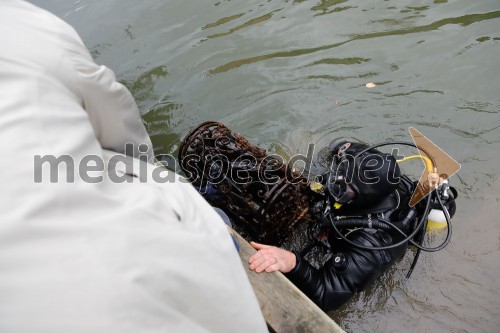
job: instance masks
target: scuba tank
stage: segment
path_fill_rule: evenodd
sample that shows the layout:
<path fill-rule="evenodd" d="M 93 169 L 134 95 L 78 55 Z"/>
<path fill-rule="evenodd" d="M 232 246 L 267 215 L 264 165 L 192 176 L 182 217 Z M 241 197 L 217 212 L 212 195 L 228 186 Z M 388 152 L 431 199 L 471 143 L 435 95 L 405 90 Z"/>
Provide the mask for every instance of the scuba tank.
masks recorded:
<path fill-rule="evenodd" d="M 454 188 L 449 186 L 448 180 L 444 180 L 438 187 L 437 191 L 442 200 L 443 206 L 440 205 L 438 201 L 435 198 L 431 204 L 431 209 L 428 215 L 427 228 L 428 231 L 441 231 L 448 226 L 447 222 L 447 218 L 446 214 L 451 218 L 455 213 L 456 209 L 455 198 L 457 197 L 457 193 Z"/>

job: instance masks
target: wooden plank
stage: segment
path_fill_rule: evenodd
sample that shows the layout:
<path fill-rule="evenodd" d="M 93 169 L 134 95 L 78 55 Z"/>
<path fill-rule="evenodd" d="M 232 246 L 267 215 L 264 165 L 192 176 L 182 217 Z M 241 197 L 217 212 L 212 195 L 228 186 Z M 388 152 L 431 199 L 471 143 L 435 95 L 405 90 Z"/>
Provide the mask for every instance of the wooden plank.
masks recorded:
<path fill-rule="evenodd" d="M 269 327 L 274 331 L 278 333 L 306 333 L 310 332 L 319 333 L 325 332 L 340 333 L 346 332 L 341 328 L 282 274 L 281 272 L 265 273 L 257 273 L 249 269 L 248 259 L 257 251 L 250 244 L 237 233 L 233 232 L 239 243 L 240 249 L 240 257 L 258 300 L 264 317 Z"/>

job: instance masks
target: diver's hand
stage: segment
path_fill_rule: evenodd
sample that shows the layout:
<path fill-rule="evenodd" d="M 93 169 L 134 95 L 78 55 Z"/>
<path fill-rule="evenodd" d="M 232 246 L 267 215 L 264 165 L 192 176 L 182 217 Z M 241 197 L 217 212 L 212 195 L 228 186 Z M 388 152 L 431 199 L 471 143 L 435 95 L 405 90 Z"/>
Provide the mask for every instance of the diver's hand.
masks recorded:
<path fill-rule="evenodd" d="M 258 250 L 254 255 L 250 257 L 249 262 L 250 266 L 248 267 L 252 270 L 254 270 L 258 273 L 264 271 L 268 272 L 279 271 L 283 273 L 288 273 L 295 267 L 296 263 L 296 259 L 295 254 L 289 251 L 281 249 L 277 247 L 251 242 L 252 247 Z"/>

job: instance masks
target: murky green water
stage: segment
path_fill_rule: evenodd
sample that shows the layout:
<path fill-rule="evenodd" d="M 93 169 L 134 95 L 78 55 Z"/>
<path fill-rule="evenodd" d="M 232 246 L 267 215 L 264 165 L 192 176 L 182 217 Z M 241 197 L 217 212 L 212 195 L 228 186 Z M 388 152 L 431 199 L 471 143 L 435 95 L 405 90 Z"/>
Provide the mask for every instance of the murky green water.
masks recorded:
<path fill-rule="evenodd" d="M 67 1 L 37 0 L 33 2 L 59 15 L 75 27 L 98 62 L 109 66 L 131 89 L 138 102 L 158 153 L 174 153 L 181 137 L 193 126 L 205 120 L 221 121 L 256 144 L 283 155 L 305 153 L 308 143 L 326 144 L 331 138 L 343 136 L 373 143 L 392 139 L 411 140 L 407 128 L 413 125 L 462 164 L 462 171 L 451 179 L 461 195 L 451 244 L 440 253 L 423 255 L 411 280 L 402 279 L 412 259 L 408 256 L 370 290 L 361 294 L 332 316 L 348 332 L 500 332 L 500 268 L 500 187 L 499 183 L 500 143 L 500 1 L 433 0 L 419 1 L 303 0 L 299 1 L 265 0 L 166 1 L 98 0 Z M 372 81 L 378 85 L 370 90 L 364 86 Z M 162 104 L 147 111 L 158 102 Z"/>

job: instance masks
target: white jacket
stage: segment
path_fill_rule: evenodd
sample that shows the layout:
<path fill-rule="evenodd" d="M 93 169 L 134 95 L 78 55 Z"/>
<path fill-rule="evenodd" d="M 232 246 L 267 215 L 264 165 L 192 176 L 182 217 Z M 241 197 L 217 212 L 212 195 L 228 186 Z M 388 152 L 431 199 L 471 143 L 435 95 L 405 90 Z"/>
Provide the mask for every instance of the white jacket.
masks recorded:
<path fill-rule="evenodd" d="M 128 157 L 135 167 L 147 165 L 147 173 L 140 175 L 137 169 L 132 170 L 148 183 L 124 171 L 123 165 L 118 164 L 120 179 L 132 182 L 116 183 L 111 181 L 107 167 L 91 172 L 92 177 L 102 176 L 102 182 L 86 183 L 77 173 L 82 159 L 90 154 L 107 162 L 115 152 L 138 156 L 137 148 L 142 142 L 149 151 L 144 155 L 151 161 L 152 148 L 132 96 L 116 79 L 109 69 L 95 64 L 75 31 L 55 16 L 28 3 L 17 0 L 0 0 L 0 322 L 0 332 L 86 332 L 187 332 L 265 332 L 266 328 L 258 304 L 224 224 L 214 211 L 191 186 L 178 180 L 162 184 L 151 181 L 153 166 Z M 60 162 L 57 182 L 50 182 L 48 163 L 37 170 L 36 155 L 70 156 L 75 166 L 74 182 L 67 178 L 66 171 L 71 169 Z M 124 152 L 126 142 L 135 144 L 135 151 Z"/>

